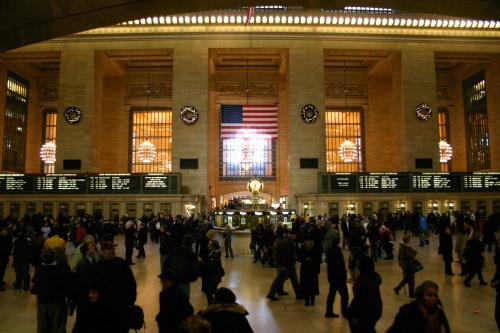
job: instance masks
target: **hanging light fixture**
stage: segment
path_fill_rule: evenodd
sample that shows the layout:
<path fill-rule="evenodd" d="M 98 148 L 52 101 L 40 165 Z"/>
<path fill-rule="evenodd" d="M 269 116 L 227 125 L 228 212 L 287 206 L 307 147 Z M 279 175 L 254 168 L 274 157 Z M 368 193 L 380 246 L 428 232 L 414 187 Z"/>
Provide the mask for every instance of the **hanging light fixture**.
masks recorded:
<path fill-rule="evenodd" d="M 358 155 L 357 148 L 356 144 L 351 141 L 347 139 L 339 146 L 339 156 L 343 162 L 350 163 L 356 160 Z"/>
<path fill-rule="evenodd" d="M 453 152 L 452 150 L 452 146 L 444 140 L 442 140 L 439 142 L 439 146 L 440 162 L 442 163 L 446 163 L 452 159 Z"/>
<path fill-rule="evenodd" d="M 54 164 L 56 161 L 56 145 L 53 141 L 49 141 L 47 142 L 41 146 L 40 153 L 40 157 L 42 161 L 46 164 Z"/>
<path fill-rule="evenodd" d="M 138 148 L 138 157 L 141 162 L 146 163 L 151 163 L 156 157 L 156 148 L 154 144 L 146 138 L 146 140 L 141 143 Z"/>
<path fill-rule="evenodd" d="M 346 137 L 346 140 L 340 144 L 338 153 L 340 158 L 343 162 L 350 163 L 357 160 L 358 156 L 358 152 L 357 145 L 351 141 Z M 347 109 L 347 95 L 348 89 L 347 91 L 346 66 L 346 62 L 344 59 L 344 95 L 345 109 Z"/>

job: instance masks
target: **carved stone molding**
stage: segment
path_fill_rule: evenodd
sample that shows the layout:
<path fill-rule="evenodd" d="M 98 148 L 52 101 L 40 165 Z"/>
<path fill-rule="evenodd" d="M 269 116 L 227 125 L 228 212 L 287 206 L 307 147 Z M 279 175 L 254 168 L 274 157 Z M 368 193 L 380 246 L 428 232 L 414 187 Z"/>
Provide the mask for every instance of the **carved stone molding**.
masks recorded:
<path fill-rule="evenodd" d="M 451 91 L 451 87 L 449 86 L 438 86 L 437 89 L 437 97 L 440 98 L 448 98 L 448 99 L 452 97 Z"/>
<path fill-rule="evenodd" d="M 42 100 L 53 100 L 58 98 L 58 86 L 42 86 L 40 89 L 40 95 L 39 99 Z"/>
<path fill-rule="evenodd" d="M 249 83 L 248 85 L 245 83 L 218 83 L 216 86 L 216 91 L 218 96 L 246 96 L 247 94 L 250 96 L 278 96 L 279 92 L 278 83 Z"/>
<path fill-rule="evenodd" d="M 141 84 L 139 85 L 127 85 L 127 98 L 172 98 L 172 84 Z"/>
<path fill-rule="evenodd" d="M 346 92 L 346 96 L 349 97 L 364 98 L 368 98 L 368 89 L 367 85 L 363 84 L 347 84 L 346 87 L 347 91 Z M 332 83 L 325 86 L 325 93 L 326 97 L 333 98 L 344 98 L 344 87 L 345 87 L 343 83 Z"/>

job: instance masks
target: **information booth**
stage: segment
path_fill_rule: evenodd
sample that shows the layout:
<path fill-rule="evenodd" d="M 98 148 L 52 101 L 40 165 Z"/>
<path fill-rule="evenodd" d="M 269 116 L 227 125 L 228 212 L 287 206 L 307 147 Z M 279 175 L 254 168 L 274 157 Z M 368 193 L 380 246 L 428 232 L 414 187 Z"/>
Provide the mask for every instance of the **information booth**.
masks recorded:
<path fill-rule="evenodd" d="M 267 210 L 247 210 L 243 211 L 227 210 L 219 210 L 215 211 L 215 223 L 217 227 L 225 227 L 228 223 L 233 230 L 247 230 L 255 228 L 258 224 L 262 224 L 266 225 L 269 224 L 273 225 L 280 224 L 287 228 L 291 228 L 291 219 L 297 217 L 295 210 L 279 210 L 269 209 Z"/>

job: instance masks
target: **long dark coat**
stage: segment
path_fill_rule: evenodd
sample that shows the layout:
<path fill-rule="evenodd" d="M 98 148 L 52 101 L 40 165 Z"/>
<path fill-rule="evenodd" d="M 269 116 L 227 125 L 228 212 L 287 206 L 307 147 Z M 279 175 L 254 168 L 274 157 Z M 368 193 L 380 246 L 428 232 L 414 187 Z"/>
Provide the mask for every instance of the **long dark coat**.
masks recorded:
<path fill-rule="evenodd" d="M 320 259 L 321 254 L 314 245 L 309 251 L 303 245 L 299 251 L 298 259 L 301 263 L 300 270 L 300 284 L 301 292 L 302 296 L 312 296 L 319 295 L 319 283 L 318 278 L 320 271 L 321 260 Z"/>

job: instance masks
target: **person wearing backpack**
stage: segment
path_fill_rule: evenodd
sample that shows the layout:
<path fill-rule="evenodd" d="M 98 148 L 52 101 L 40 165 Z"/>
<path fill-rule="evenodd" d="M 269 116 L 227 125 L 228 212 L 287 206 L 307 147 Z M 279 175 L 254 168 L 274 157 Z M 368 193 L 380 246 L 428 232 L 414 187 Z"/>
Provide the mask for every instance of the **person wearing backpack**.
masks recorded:
<path fill-rule="evenodd" d="M 163 288 L 159 296 L 160 310 L 156 317 L 159 329 L 159 333 L 175 332 L 181 324 L 183 320 L 194 314 L 194 310 L 185 292 L 180 289 L 176 283 L 176 274 L 174 270 L 166 269 L 159 275 Z"/>
<path fill-rule="evenodd" d="M 408 263 L 416 257 L 417 253 L 410 245 L 410 236 L 404 236 L 402 241 L 400 244 L 398 256 L 399 265 L 403 271 L 403 279 L 398 286 L 394 287 L 394 292 L 398 295 L 401 288 L 408 284 L 409 290 L 409 297 L 412 298 L 414 297 L 415 273 L 411 270 Z"/>
<path fill-rule="evenodd" d="M 194 240 L 190 233 L 183 236 L 182 245 L 173 249 L 168 256 L 162 271 L 166 269 L 171 269 L 176 272 L 177 282 L 177 286 L 187 295 L 189 300 L 190 294 L 190 283 L 196 281 L 199 276 L 199 266 L 198 259 L 192 248 Z"/>

